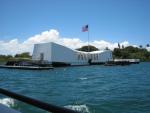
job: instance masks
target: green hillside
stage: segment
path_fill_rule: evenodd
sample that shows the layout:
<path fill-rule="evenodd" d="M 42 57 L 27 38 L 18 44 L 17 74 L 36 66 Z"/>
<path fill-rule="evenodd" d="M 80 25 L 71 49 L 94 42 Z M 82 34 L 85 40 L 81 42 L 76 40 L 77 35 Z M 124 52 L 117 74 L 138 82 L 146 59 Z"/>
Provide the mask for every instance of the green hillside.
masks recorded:
<path fill-rule="evenodd" d="M 132 59 L 140 59 L 142 61 L 150 61 L 150 52 L 148 51 L 146 50 L 148 49 L 143 48 L 139 48 L 131 46 L 129 46 L 127 47 L 122 49 L 116 48 L 115 48 L 113 52 L 113 56 L 114 58 L 118 58 L 129 59 L 127 58 Z"/>

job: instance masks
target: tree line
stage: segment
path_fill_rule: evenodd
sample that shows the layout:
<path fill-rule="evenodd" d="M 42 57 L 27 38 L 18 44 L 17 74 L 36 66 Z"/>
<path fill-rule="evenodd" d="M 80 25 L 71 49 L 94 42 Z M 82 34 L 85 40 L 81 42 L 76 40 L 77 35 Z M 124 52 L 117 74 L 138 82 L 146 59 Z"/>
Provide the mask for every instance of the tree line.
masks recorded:
<path fill-rule="evenodd" d="M 10 60 L 14 60 L 19 59 L 17 60 L 22 59 L 31 59 L 31 56 L 29 52 L 22 52 L 24 53 L 17 54 L 13 56 L 11 55 L 0 55 L 0 62 L 4 62 Z"/>
<path fill-rule="evenodd" d="M 150 51 L 146 50 L 148 49 L 135 47 L 131 46 L 127 46 L 129 47 L 121 48 L 115 48 L 113 51 L 113 57 L 115 58 L 130 59 L 140 59 L 142 61 L 150 61 Z"/>

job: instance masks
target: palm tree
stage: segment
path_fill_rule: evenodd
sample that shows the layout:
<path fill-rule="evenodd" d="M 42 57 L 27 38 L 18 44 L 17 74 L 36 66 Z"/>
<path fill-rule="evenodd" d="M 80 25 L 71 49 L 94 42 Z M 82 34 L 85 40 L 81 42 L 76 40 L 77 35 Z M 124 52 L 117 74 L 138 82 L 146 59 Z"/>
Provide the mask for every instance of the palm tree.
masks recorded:
<path fill-rule="evenodd" d="M 118 42 L 118 47 L 120 50 L 120 44 Z"/>
<path fill-rule="evenodd" d="M 138 47 L 142 48 L 144 46 L 141 45 Z"/>
<path fill-rule="evenodd" d="M 146 47 L 150 47 L 149 43 L 148 45 L 147 43 Z"/>

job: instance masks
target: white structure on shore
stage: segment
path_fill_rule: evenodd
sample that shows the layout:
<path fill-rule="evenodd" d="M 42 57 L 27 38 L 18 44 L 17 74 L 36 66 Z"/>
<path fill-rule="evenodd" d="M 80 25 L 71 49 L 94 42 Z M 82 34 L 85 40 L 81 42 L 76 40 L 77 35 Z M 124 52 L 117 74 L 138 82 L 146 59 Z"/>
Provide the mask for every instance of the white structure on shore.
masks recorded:
<path fill-rule="evenodd" d="M 58 64 L 64 65 L 62 64 L 71 65 L 88 65 L 90 61 L 91 64 L 99 64 L 104 63 L 108 61 L 112 60 L 112 51 L 108 50 L 98 51 L 89 52 L 85 52 L 74 50 L 71 49 L 61 45 L 51 42 L 49 43 L 45 43 L 35 44 L 34 47 L 32 58 L 33 61 L 44 61 L 50 64 Z"/>

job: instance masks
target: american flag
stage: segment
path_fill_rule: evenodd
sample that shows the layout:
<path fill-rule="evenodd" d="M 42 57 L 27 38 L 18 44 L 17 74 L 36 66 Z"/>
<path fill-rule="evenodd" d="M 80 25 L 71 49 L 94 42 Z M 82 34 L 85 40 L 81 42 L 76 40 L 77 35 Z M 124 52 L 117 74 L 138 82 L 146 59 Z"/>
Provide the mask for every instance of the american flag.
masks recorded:
<path fill-rule="evenodd" d="M 88 31 L 88 25 L 86 25 L 82 27 L 82 32 L 84 32 Z"/>

